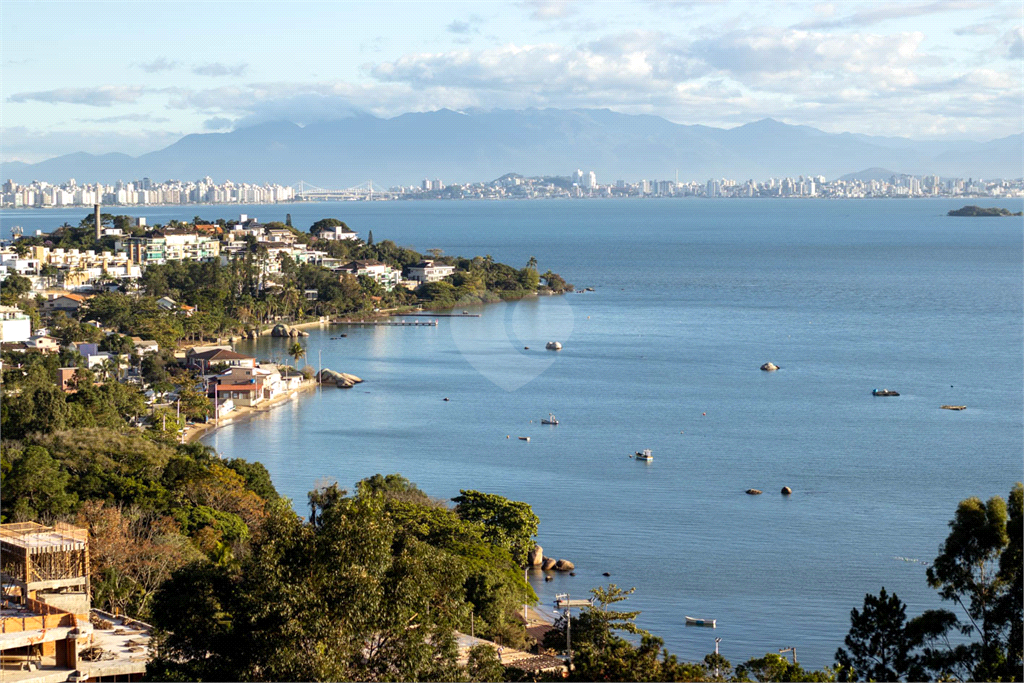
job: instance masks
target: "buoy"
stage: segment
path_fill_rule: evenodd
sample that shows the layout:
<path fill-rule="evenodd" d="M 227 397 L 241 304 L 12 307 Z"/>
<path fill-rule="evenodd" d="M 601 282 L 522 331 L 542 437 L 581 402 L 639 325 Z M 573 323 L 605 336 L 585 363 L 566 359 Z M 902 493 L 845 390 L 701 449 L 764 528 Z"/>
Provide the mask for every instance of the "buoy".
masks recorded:
<path fill-rule="evenodd" d="M 706 416 L 706 412 L 705 412 L 701 414 L 704 416 Z"/>
<path fill-rule="evenodd" d="M 609 577 L 611 576 L 609 572 L 604 572 L 602 576 Z"/>
<path fill-rule="evenodd" d="M 507 435 L 506 438 L 509 439 L 510 439 L 510 435 Z"/>

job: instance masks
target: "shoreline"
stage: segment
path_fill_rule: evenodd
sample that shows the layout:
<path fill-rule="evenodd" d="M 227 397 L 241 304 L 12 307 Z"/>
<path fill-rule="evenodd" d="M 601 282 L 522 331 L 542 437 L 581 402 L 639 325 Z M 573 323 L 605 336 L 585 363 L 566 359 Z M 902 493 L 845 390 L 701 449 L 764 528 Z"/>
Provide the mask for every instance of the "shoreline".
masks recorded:
<path fill-rule="evenodd" d="M 259 414 L 267 412 L 291 400 L 296 399 L 299 395 L 312 389 L 316 389 L 320 384 L 314 379 L 303 382 L 298 388 L 286 392 L 255 407 L 248 407 L 244 406 L 233 409 L 227 416 L 217 421 L 212 421 L 196 425 L 187 431 L 182 443 L 191 443 L 213 433 L 219 428 L 247 420 Z"/>

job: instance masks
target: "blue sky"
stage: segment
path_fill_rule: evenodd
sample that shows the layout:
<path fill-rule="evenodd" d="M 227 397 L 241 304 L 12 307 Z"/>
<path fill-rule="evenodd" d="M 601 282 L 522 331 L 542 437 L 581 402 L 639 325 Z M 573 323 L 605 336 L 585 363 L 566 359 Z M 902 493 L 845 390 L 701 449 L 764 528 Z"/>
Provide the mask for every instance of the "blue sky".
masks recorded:
<path fill-rule="evenodd" d="M 190 133 L 221 132 L 267 120 L 286 119 L 301 124 L 364 112 L 383 117 L 442 108 L 609 108 L 620 112 L 656 114 L 678 123 L 731 127 L 766 117 L 830 131 L 905 137 L 991 139 L 1022 131 L 1022 3 L 989 1 L 813 2 L 558 1 L 458 2 L 146 2 L 129 0 L 56 2 L 0 1 L 0 160 L 34 161 L 77 151 L 139 154 L 161 148 Z"/>

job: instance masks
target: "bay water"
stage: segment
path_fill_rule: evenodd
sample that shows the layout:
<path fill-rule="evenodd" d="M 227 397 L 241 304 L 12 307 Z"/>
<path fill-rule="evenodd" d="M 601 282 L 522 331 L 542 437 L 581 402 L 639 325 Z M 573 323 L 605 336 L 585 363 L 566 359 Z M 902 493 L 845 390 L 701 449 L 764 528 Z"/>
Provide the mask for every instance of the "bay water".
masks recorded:
<path fill-rule="evenodd" d="M 321 217 L 338 217 L 363 236 L 462 256 L 485 255 L 522 268 L 530 257 L 590 292 L 463 308 L 482 317 L 438 318 L 438 327 L 328 327 L 310 330 L 306 363 L 359 375 L 367 381 L 350 390 L 322 388 L 248 420 L 223 427 L 203 440 L 225 456 L 263 461 L 279 491 L 304 515 L 307 490 L 333 480 L 348 488 L 373 473 L 401 473 L 434 497 L 451 498 L 464 488 L 481 490 L 528 502 L 541 519 L 538 539 L 548 556 L 573 560 L 577 576 L 530 577 L 547 613 L 556 592 L 584 598 L 591 587 L 610 583 L 637 589 L 626 606 L 643 611 L 638 620 L 683 659 L 700 660 L 722 637 L 721 652 L 734 663 L 793 645 L 805 667 L 829 665 L 849 628 L 849 611 L 883 586 L 907 602 L 909 616 L 943 605 L 925 581 L 925 564 L 934 558 L 960 499 L 1004 495 L 1024 476 L 1024 234 L 1020 218 L 949 218 L 945 214 L 964 200 L 762 201 L 758 199 L 339 203 L 244 207 L 158 207 L 135 211 L 153 223 L 174 219 L 232 217 L 239 211 L 269 222 L 289 214 L 302 229 Z M 76 225 L 87 210 L 0 212 L 0 223 L 49 230 L 66 219 Z M 236 345 L 239 351 L 286 360 L 287 339 L 266 338 Z M 685 626 L 685 615 L 719 620 L 715 630 Z M 654 462 L 639 463 L 628 454 L 652 448 Z M 873 397 L 874 387 L 900 391 L 899 398 Z M 975 203 L 1022 209 L 1017 200 Z M 550 412 L 560 419 L 557 427 L 539 424 Z M 758 370 L 768 360 L 782 368 L 772 374 Z M 940 409 L 941 404 L 966 404 L 961 413 Z M 563 343 L 561 352 L 544 350 L 547 340 Z"/>

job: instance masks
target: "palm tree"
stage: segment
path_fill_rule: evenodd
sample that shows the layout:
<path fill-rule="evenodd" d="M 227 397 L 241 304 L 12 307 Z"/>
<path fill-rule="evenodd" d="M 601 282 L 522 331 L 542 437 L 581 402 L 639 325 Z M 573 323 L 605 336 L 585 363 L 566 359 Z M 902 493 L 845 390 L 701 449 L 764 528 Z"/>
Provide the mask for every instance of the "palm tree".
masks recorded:
<path fill-rule="evenodd" d="M 102 369 L 104 377 L 108 377 L 117 379 L 120 369 L 119 359 L 117 360 L 113 357 L 105 360 L 102 364 Z"/>
<path fill-rule="evenodd" d="M 532 269 L 536 270 L 537 266 L 538 263 L 536 258 L 532 256 L 531 256 L 528 262 L 527 267 L 528 269 Z"/>
<path fill-rule="evenodd" d="M 304 346 L 298 342 L 294 342 L 289 348 L 288 354 L 295 360 L 296 366 L 300 358 L 304 359 L 306 355 L 306 350 Z"/>

